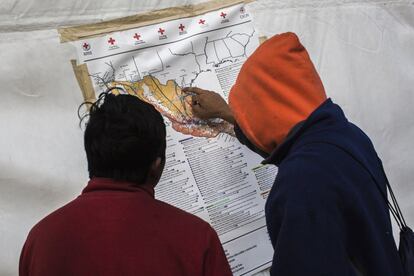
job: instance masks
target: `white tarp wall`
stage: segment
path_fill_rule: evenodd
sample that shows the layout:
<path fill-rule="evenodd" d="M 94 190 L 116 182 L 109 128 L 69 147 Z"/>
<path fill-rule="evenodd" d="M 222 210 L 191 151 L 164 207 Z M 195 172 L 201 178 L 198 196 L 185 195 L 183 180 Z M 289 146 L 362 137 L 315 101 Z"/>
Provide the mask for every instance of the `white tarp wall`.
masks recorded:
<path fill-rule="evenodd" d="M 141 0 L 122 1 L 118 0 L 0 0 L 0 229 L 0 276 L 16 275 L 20 250 L 30 228 L 45 215 L 77 196 L 87 182 L 87 169 L 81 130 L 78 125 L 77 108 L 82 101 L 81 93 L 73 73 L 69 60 L 75 57 L 75 50 L 68 45 L 61 45 L 55 28 L 59 26 L 93 22 L 167 7 L 202 2 L 193 1 L 162 0 L 157 1 Z M 414 27 L 414 1 L 380 0 L 260 0 L 251 4 L 256 26 L 260 34 L 268 36 L 285 31 L 295 31 L 308 49 L 325 85 L 328 95 L 344 109 L 349 118 L 368 133 L 383 160 L 385 167 L 409 224 L 414 225 Z"/>

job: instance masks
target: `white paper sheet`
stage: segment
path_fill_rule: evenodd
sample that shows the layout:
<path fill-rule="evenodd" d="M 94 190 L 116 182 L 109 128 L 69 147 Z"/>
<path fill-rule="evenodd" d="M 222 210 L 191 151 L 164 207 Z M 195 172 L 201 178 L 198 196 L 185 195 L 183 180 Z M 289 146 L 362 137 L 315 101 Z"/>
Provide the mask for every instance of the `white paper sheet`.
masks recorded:
<path fill-rule="evenodd" d="M 275 166 L 260 166 L 261 158 L 251 152 L 230 135 L 216 132 L 192 115 L 185 94 L 181 93 L 180 87 L 194 86 L 217 92 L 226 98 L 244 61 L 259 45 L 257 33 L 252 24 L 252 16 L 243 3 L 197 16 L 170 21 L 129 30 L 111 33 L 101 37 L 80 40 L 73 43 L 77 50 L 79 63 L 86 63 L 97 95 L 111 87 L 118 87 L 152 104 L 164 115 L 167 128 L 167 161 L 163 175 L 156 189 L 155 197 L 198 216 L 210 223 L 217 232 L 222 243 L 234 275 L 251 275 L 270 266 L 273 253 L 266 229 L 264 214 L 264 203 L 275 177 L 277 170 Z M 206 137 L 196 137 L 188 134 L 195 133 Z"/>

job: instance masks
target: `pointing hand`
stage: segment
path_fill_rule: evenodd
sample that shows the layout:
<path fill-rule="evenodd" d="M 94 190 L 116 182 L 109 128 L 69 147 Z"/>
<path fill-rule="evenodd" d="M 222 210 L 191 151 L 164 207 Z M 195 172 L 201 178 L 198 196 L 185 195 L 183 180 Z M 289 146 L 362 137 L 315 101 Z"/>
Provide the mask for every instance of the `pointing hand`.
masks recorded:
<path fill-rule="evenodd" d="M 225 101 L 220 95 L 216 93 L 211 91 L 205 90 L 195 87 L 188 87 L 181 89 L 184 93 L 192 95 L 192 100 L 191 102 L 193 110 L 194 115 L 202 119 L 207 119 L 220 118 L 234 124 L 235 122 L 233 115 L 228 105 Z"/>

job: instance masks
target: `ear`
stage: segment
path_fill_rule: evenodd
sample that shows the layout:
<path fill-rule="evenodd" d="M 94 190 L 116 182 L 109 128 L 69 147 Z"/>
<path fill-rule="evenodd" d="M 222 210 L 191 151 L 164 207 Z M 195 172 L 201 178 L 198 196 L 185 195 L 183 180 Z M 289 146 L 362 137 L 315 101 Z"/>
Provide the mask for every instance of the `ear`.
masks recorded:
<path fill-rule="evenodd" d="M 155 186 L 157 186 L 156 185 L 160 179 L 164 168 L 165 162 L 164 163 L 161 157 L 157 157 L 156 160 L 154 160 L 150 167 L 149 174 L 148 172 L 147 182 L 152 185 Z"/>
<path fill-rule="evenodd" d="M 158 171 L 160 169 L 162 161 L 161 157 L 157 157 L 157 159 L 153 162 L 151 166 L 151 170 L 156 170 Z M 162 167 L 161 170 L 163 169 Z"/>

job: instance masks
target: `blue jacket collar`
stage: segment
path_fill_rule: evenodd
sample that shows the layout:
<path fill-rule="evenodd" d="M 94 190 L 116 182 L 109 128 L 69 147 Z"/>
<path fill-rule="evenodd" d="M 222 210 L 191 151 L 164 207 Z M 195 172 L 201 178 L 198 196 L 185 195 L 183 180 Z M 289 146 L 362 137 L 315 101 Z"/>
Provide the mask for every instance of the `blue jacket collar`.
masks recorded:
<path fill-rule="evenodd" d="M 324 130 L 328 128 L 337 128 L 344 123 L 348 122 L 342 110 L 338 105 L 334 104 L 330 98 L 329 98 L 316 109 L 305 121 L 301 122 L 292 129 L 288 135 L 285 141 L 272 152 L 261 164 L 273 164 L 279 166 L 289 153 L 295 144 L 306 134 L 318 132 Z"/>

